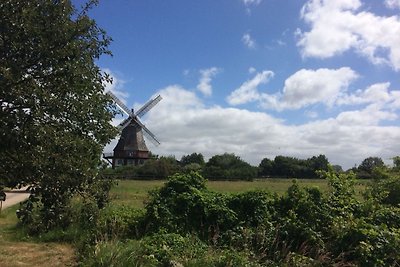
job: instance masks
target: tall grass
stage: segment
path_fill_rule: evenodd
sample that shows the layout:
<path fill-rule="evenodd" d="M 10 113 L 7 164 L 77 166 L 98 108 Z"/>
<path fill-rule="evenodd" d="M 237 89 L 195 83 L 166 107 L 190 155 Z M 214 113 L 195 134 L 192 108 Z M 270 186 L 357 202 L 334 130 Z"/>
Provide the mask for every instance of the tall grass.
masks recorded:
<path fill-rule="evenodd" d="M 166 180 L 119 180 L 118 185 L 112 188 L 111 193 L 111 198 L 113 203 L 119 205 L 126 205 L 137 208 L 142 208 L 144 207 L 143 203 L 147 200 L 147 195 L 148 191 L 154 189 L 162 187 Z M 287 179 L 270 178 L 266 179 L 262 179 L 253 181 L 208 181 L 207 186 L 210 190 L 222 193 L 238 193 L 257 189 L 266 190 L 281 195 L 286 192 L 288 188 L 292 185 L 292 179 Z M 320 179 L 300 179 L 296 181 L 302 187 L 310 186 L 317 187 L 325 193 L 328 189 L 328 184 L 326 180 Z M 371 180 L 358 180 L 356 187 L 356 194 L 361 200 L 361 193 L 370 181 Z"/>

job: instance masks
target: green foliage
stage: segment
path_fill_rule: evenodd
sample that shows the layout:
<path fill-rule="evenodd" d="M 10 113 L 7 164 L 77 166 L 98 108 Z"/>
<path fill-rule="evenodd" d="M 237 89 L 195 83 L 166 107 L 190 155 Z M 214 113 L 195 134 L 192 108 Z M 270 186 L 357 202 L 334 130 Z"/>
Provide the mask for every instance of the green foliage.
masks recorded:
<path fill-rule="evenodd" d="M 366 197 L 375 201 L 381 204 L 385 204 L 393 206 L 398 206 L 400 203 L 400 175 L 397 173 L 390 174 L 387 170 L 381 169 L 377 169 L 374 173 L 378 179 L 374 179 L 372 183 L 369 187 L 366 193 Z"/>
<path fill-rule="evenodd" d="M 394 170 L 399 171 L 400 171 L 400 156 L 397 156 L 393 157 Z"/>
<path fill-rule="evenodd" d="M 103 92 L 104 87 L 103 82 L 109 80 L 94 63 L 103 53 L 109 53 L 107 49 L 110 39 L 105 34 L 87 14 L 94 1 L 90 2 L 83 10 L 76 10 L 69 1 L 53 1 L 45 0 L 19 1 L 5 0 L 0 3 L 1 28 L 0 33 L 0 114 L 0 159 L 0 185 L 13 186 L 30 184 L 33 195 L 20 211 L 22 222 L 32 222 L 34 216 L 32 212 L 36 209 L 43 224 L 40 228 L 45 231 L 68 223 L 69 201 L 75 194 L 83 192 L 95 183 L 102 149 L 115 134 L 114 128 L 110 124 L 113 115 L 111 101 Z"/>
<path fill-rule="evenodd" d="M 394 266 L 398 264 L 400 260 L 398 252 L 400 248 L 400 234 L 399 229 L 389 229 L 381 225 L 376 225 L 368 223 L 361 219 L 359 219 L 345 228 L 340 232 L 338 234 L 334 249 L 336 250 L 335 253 L 342 253 L 346 250 L 345 257 L 347 261 L 354 262 L 361 266 Z"/>
<path fill-rule="evenodd" d="M 261 225 L 265 222 L 268 222 L 275 212 L 275 196 L 266 191 L 251 191 L 243 193 L 232 195 L 229 201 L 228 205 L 231 210 L 235 212 L 238 220 L 238 225 L 249 227 L 256 227 Z"/>
<path fill-rule="evenodd" d="M 316 188 L 300 188 L 298 184 L 295 181 L 292 186 L 288 189 L 287 194 L 281 197 L 277 204 L 277 216 L 274 218 L 279 222 L 280 228 L 280 239 L 285 240 L 285 245 L 293 251 L 295 251 L 305 244 L 312 247 L 315 252 L 319 250 L 323 243 L 321 232 L 325 231 L 325 226 L 329 225 L 330 219 L 327 209 L 327 204 L 320 190 Z"/>
<path fill-rule="evenodd" d="M 139 179 L 146 180 L 161 179 L 165 179 L 170 176 L 180 171 L 181 167 L 178 163 L 174 157 L 161 157 L 159 158 L 146 160 L 144 164 L 135 166 L 131 165 L 118 167 L 114 169 L 109 168 L 102 170 L 102 175 L 108 177 L 112 177 L 120 179 Z"/>
<path fill-rule="evenodd" d="M 148 231 L 155 232 L 165 229 L 168 231 L 176 233 L 186 233 L 197 232 L 203 239 L 208 237 L 217 238 L 221 230 L 230 227 L 234 224 L 236 219 L 235 215 L 227 206 L 227 198 L 220 194 L 214 193 L 207 190 L 205 184 L 205 179 L 195 172 L 189 174 L 177 174 L 169 178 L 164 187 L 157 191 L 153 191 L 151 195 L 151 199 L 146 206 L 146 213 L 145 218 Z"/>
<path fill-rule="evenodd" d="M 191 164 L 198 164 L 201 166 L 203 166 L 205 163 L 203 155 L 200 153 L 193 153 L 189 155 L 186 155 L 182 156 L 181 161 L 180 159 L 180 163 L 183 167 L 184 166 Z"/>
<path fill-rule="evenodd" d="M 135 209 L 127 206 L 117 206 L 110 205 L 106 209 L 102 210 L 97 221 L 96 226 L 96 234 L 98 240 L 109 240 L 126 239 L 139 237 L 144 231 L 143 226 L 144 211 L 139 209 Z"/>
<path fill-rule="evenodd" d="M 361 179 L 368 179 L 372 177 L 373 172 L 375 168 L 380 168 L 384 167 L 384 163 L 382 159 L 378 157 L 369 157 L 365 159 L 364 159 L 360 165 L 358 166 L 357 173 L 357 177 Z"/>
<path fill-rule="evenodd" d="M 143 254 L 142 245 L 140 241 L 134 240 L 130 240 L 125 242 L 115 241 L 101 242 L 97 244 L 91 254 L 82 259 L 82 266 L 105 267 L 114 267 L 137 266 L 160 266 L 154 256 L 147 255 Z"/>
<path fill-rule="evenodd" d="M 216 155 L 210 158 L 203 169 L 203 175 L 209 179 L 224 180 L 251 180 L 257 177 L 257 168 L 252 166 L 235 155 L 226 153 L 221 155 Z"/>
<path fill-rule="evenodd" d="M 327 171 L 329 163 L 327 159 L 323 154 L 318 156 L 314 156 L 310 158 L 305 160 L 299 159 L 293 157 L 281 156 L 276 156 L 274 160 L 271 160 L 265 157 L 261 162 L 259 166 L 259 175 L 266 177 L 272 176 L 270 177 L 303 178 L 317 178 L 317 172 L 321 170 Z"/>
<path fill-rule="evenodd" d="M 74 205 L 71 213 L 72 223 L 66 230 L 57 230 L 64 240 L 78 242 L 83 266 L 386 266 L 397 266 L 400 261 L 398 253 L 400 246 L 400 212 L 398 204 L 387 203 L 381 195 L 367 194 L 367 199 L 362 203 L 355 197 L 354 186 L 356 181 L 354 173 L 340 173 L 331 170 L 318 172 L 322 178 L 328 180 L 330 190 L 326 193 L 315 187 L 301 187 L 296 180 L 283 196 L 275 195 L 268 192 L 259 190 L 227 195 L 215 193 L 207 189 L 205 179 L 197 173 L 174 174 L 159 190 L 152 191 L 143 211 L 124 206 L 107 205 L 105 209 L 99 209 L 95 199 L 80 201 Z M 395 192 L 399 190 L 389 182 L 395 179 L 392 173 L 388 173 L 386 178 L 378 179 L 370 187 L 386 186 Z M 50 240 L 57 232 L 44 237 Z"/>
<path fill-rule="evenodd" d="M 340 216 L 340 218 L 346 218 L 352 214 L 352 213 L 359 204 L 355 196 L 355 188 L 356 178 L 354 173 L 347 173 L 349 174 L 341 173 L 336 173 L 331 170 L 327 172 L 320 172 L 321 177 L 328 179 L 329 185 L 331 189 L 328 196 L 328 200 L 330 204 L 330 210 L 333 215 Z"/>
<path fill-rule="evenodd" d="M 259 165 L 259 176 L 265 177 L 268 176 L 272 175 L 273 171 L 273 167 L 274 161 L 271 160 L 267 158 L 264 158 Z"/>
<path fill-rule="evenodd" d="M 128 240 L 124 242 L 116 241 L 99 243 L 93 253 L 88 257 L 83 260 L 83 266 L 172 266 L 185 266 L 192 267 L 215 266 L 219 267 L 232 266 L 261 266 L 254 262 L 250 261 L 248 253 L 227 249 L 210 248 L 204 243 L 194 236 L 169 233 L 158 233 L 139 240 Z"/>
<path fill-rule="evenodd" d="M 149 177 L 159 179 L 166 179 L 167 177 L 179 172 L 180 168 L 175 158 L 173 157 L 162 157 L 159 159 L 146 161 L 142 166 L 138 166 L 137 173 L 138 177 Z"/>

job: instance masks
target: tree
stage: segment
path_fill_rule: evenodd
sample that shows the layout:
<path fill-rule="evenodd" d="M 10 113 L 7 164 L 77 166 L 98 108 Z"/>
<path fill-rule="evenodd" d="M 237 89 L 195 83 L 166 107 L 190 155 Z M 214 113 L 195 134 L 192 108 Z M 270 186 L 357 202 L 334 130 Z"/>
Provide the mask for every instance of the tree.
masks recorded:
<path fill-rule="evenodd" d="M 365 159 L 364 159 L 360 165 L 358 167 L 358 175 L 356 175 L 360 178 L 370 178 L 373 170 L 378 167 L 383 167 L 384 165 L 384 163 L 382 159 L 378 157 L 369 157 Z"/>
<path fill-rule="evenodd" d="M 165 179 L 170 176 L 180 171 L 180 167 L 176 161 L 175 157 L 171 156 L 165 157 L 163 156 L 158 159 L 151 159 L 146 161 L 143 165 L 137 166 L 137 172 L 138 176 L 144 179 Z"/>
<path fill-rule="evenodd" d="M 195 163 L 201 165 L 199 166 L 203 166 L 205 163 L 203 155 L 200 153 L 193 153 L 189 155 L 183 155 L 180 162 L 182 166 L 184 166 Z"/>
<path fill-rule="evenodd" d="M 396 170 L 400 170 L 400 156 L 395 156 L 394 158 L 393 156 L 393 162 L 395 171 Z"/>
<path fill-rule="evenodd" d="M 264 158 L 259 165 L 259 176 L 268 176 L 272 175 L 273 169 L 273 161 L 267 158 Z"/>
<path fill-rule="evenodd" d="M 314 172 L 317 171 L 323 170 L 324 171 L 328 171 L 329 167 L 329 162 L 325 155 L 320 155 L 318 156 L 314 156 L 308 159 L 307 159 L 309 166 Z"/>
<path fill-rule="evenodd" d="M 338 165 L 332 165 L 332 169 L 337 173 L 341 173 L 344 172 L 342 166 Z"/>
<path fill-rule="evenodd" d="M 40 216 L 46 229 L 59 225 L 65 218 L 65 211 L 69 199 L 77 192 L 84 193 L 96 182 L 102 148 L 115 135 L 115 130 L 110 124 L 115 108 L 109 98 L 104 93 L 104 81 L 110 81 L 109 77 L 101 72 L 95 62 L 101 55 L 111 53 L 106 49 L 111 40 L 86 13 L 96 2 L 92 1 L 80 10 L 75 9 L 70 1 L 37 0 L 25 1 L 3 0 L 0 5 L 0 135 L 0 185 L 13 186 L 30 185 L 33 193 L 24 209 L 19 213 L 22 219 L 29 220 L 29 213 L 40 200 Z"/>
<path fill-rule="evenodd" d="M 292 178 L 296 177 L 296 168 L 299 164 L 298 161 L 300 161 L 296 158 L 284 156 L 276 156 L 274 160 L 273 169 L 273 175 L 276 176 L 281 177 L 285 177 L 287 178 L 292 177 Z"/>
<path fill-rule="evenodd" d="M 259 166 L 259 176 L 268 176 L 283 177 L 290 178 L 288 177 L 303 178 L 318 178 L 317 171 L 322 170 L 327 171 L 328 169 L 329 163 L 325 155 L 321 155 L 317 156 L 314 156 L 305 160 L 293 157 L 283 156 L 276 156 L 273 161 L 266 158 L 262 160 Z"/>
<path fill-rule="evenodd" d="M 238 157 L 234 154 L 224 153 L 225 154 L 212 156 L 204 167 L 203 172 L 204 176 L 210 179 L 252 179 L 257 177 L 257 168 L 252 166 Z"/>

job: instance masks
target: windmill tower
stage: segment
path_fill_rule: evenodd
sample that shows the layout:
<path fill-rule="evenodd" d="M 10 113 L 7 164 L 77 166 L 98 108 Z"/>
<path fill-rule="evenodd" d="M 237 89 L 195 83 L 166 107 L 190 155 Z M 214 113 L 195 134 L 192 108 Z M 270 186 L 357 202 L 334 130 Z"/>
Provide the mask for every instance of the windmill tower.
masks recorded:
<path fill-rule="evenodd" d="M 147 147 L 143 135 L 145 137 L 156 145 L 160 144 L 153 133 L 141 123 L 139 119 L 157 104 L 162 98 L 160 95 L 155 98 L 148 101 L 144 106 L 139 109 L 136 113 L 125 106 L 120 99 L 118 99 L 111 91 L 106 93 L 113 99 L 116 104 L 128 117 L 117 126 L 121 130 L 121 135 L 119 141 L 114 149 L 114 153 L 107 154 L 103 154 L 103 157 L 111 163 L 113 168 L 125 165 L 136 165 L 143 164 L 149 157 L 149 151 Z"/>

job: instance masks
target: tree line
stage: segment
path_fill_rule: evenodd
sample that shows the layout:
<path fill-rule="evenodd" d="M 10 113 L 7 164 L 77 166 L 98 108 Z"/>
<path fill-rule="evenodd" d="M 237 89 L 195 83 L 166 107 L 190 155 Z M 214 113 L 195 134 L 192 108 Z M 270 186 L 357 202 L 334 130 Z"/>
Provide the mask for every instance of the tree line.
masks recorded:
<path fill-rule="evenodd" d="M 154 157 L 143 164 L 138 166 L 129 166 L 119 167 L 115 169 L 108 168 L 102 171 L 105 176 L 116 176 L 120 178 L 133 179 L 165 179 L 169 176 L 179 172 L 185 172 L 196 171 L 200 173 L 209 180 L 252 180 L 258 178 L 287 178 L 310 179 L 320 178 L 319 171 L 327 171 L 331 168 L 338 173 L 344 172 L 341 166 L 337 165 L 330 165 L 330 163 L 325 155 L 312 156 L 306 159 L 301 159 L 294 157 L 278 155 L 274 159 L 264 158 L 258 166 L 253 166 L 242 159 L 238 156 L 232 153 L 226 153 L 212 156 L 207 162 L 201 153 L 192 153 L 183 156 L 178 160 L 173 156 Z M 346 171 L 355 173 L 357 178 L 362 179 L 367 179 L 371 178 L 375 168 L 381 168 L 385 166 L 383 160 L 378 157 L 368 157 L 362 161 L 358 167 L 354 167 Z M 397 159 L 397 165 L 399 165 L 400 160 Z M 396 165 L 396 156 L 393 163 Z"/>

